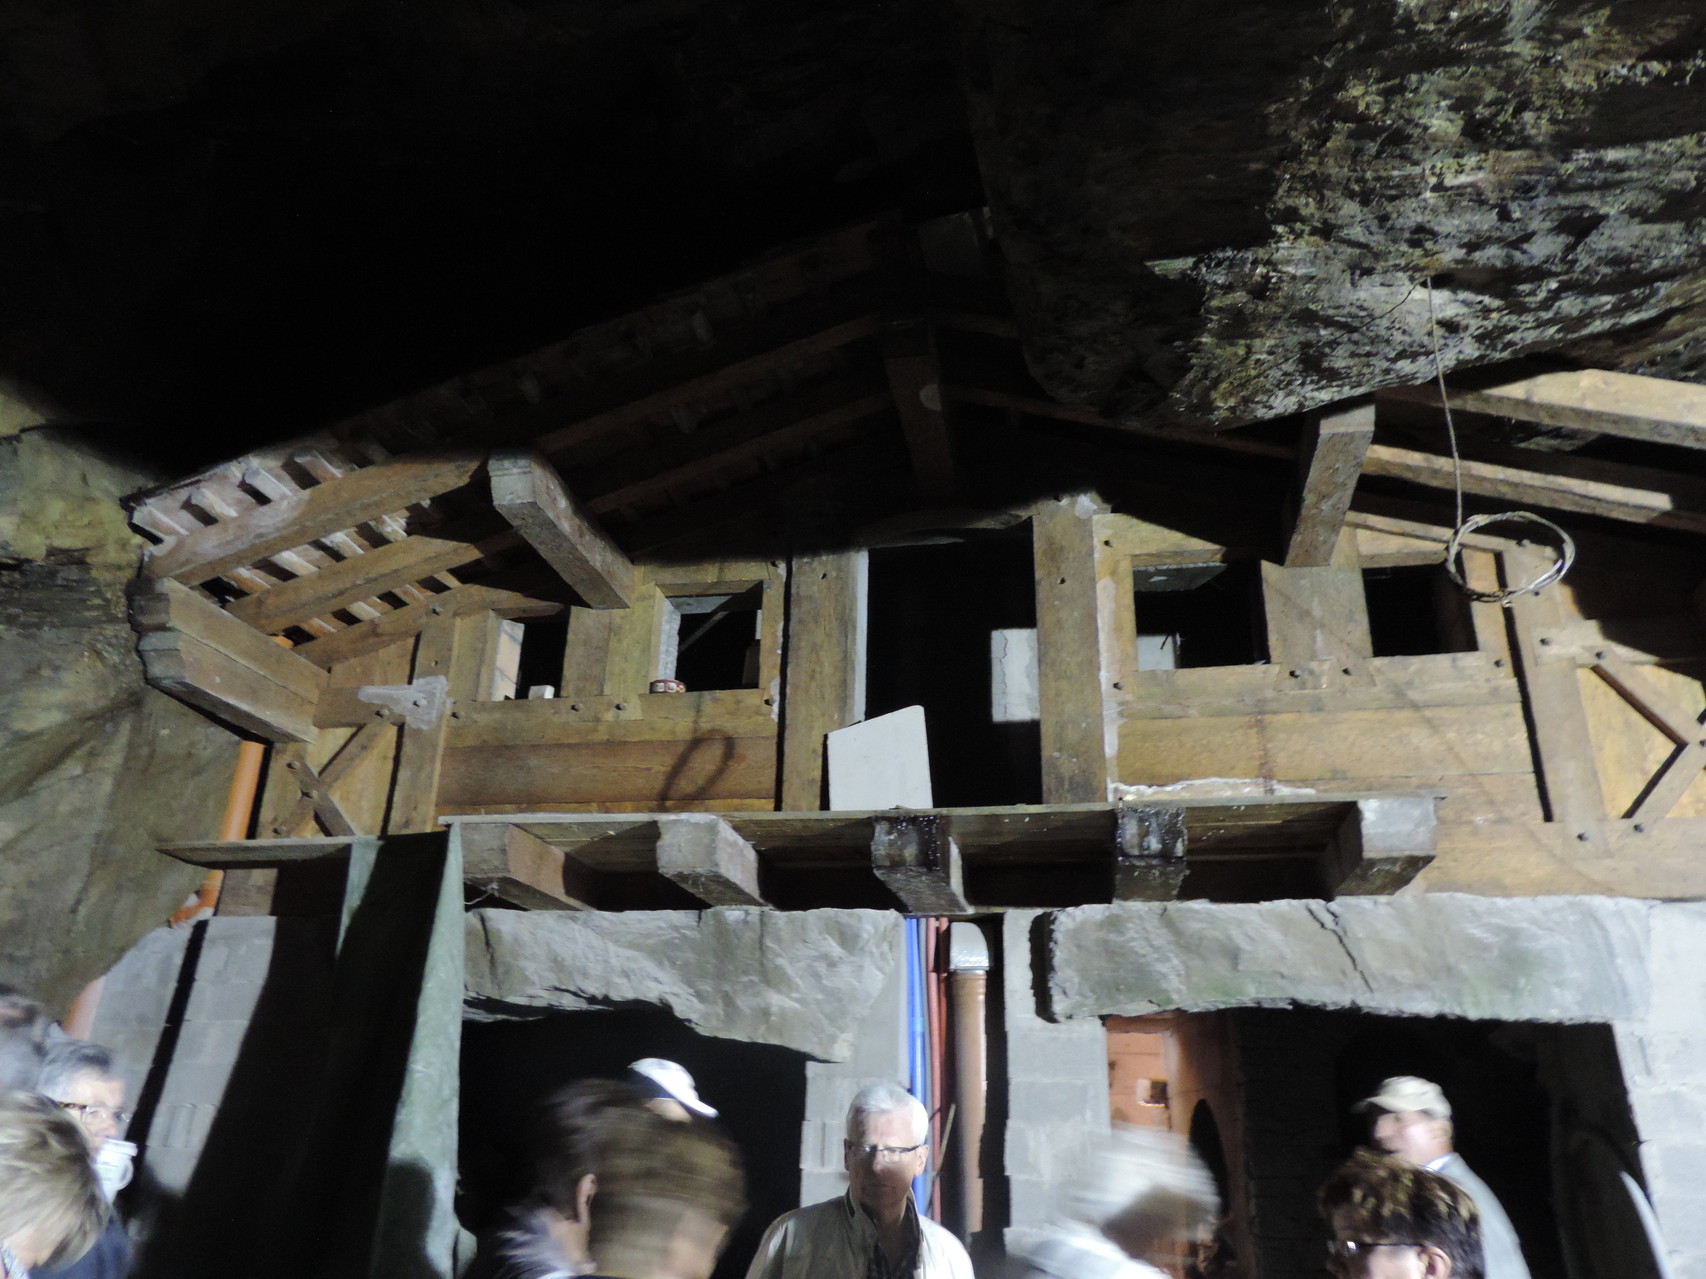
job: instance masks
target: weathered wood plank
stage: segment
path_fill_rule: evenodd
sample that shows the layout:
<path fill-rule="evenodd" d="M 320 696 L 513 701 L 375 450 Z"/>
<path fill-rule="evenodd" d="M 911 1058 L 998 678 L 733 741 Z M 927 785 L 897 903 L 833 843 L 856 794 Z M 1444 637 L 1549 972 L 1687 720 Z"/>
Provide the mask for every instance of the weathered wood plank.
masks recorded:
<path fill-rule="evenodd" d="M 1299 461 L 1304 461 L 1298 505 L 1284 563 L 1287 568 L 1325 567 L 1331 562 L 1374 431 L 1374 406 L 1370 403 L 1346 407 L 1330 413 L 1313 415 L 1304 429 Z"/>
<path fill-rule="evenodd" d="M 259 631 L 273 633 L 427 578 L 476 561 L 516 542 L 512 532 L 474 542 L 418 534 L 333 564 L 232 602 L 226 611 Z"/>
<path fill-rule="evenodd" d="M 1372 657 L 1366 598 L 1353 533 L 1341 527 L 1329 567 L 1288 568 L 1263 561 L 1261 568 L 1263 602 L 1267 625 L 1269 655 L 1274 664 L 1288 669 L 1321 661 L 1357 662 Z"/>
<path fill-rule="evenodd" d="M 436 618 L 453 618 L 489 610 L 502 617 L 511 618 L 555 615 L 565 607 L 561 602 L 530 593 L 540 585 L 524 575 L 506 575 L 500 580 L 463 585 L 297 646 L 297 654 L 325 668 L 415 638 L 429 622 Z"/>
<path fill-rule="evenodd" d="M 493 506 L 531 544 L 543 559 L 573 588 L 589 608 L 628 608 L 634 590 L 635 568 L 630 560 L 571 495 L 554 469 L 542 456 L 525 449 L 495 449 L 488 464 Z"/>
<path fill-rule="evenodd" d="M 326 674 L 286 647 L 266 637 L 193 590 L 175 581 L 137 578 L 127 586 L 132 627 L 141 635 L 177 631 L 219 652 L 299 698 L 312 702 L 326 686 Z"/>
<path fill-rule="evenodd" d="M 1113 865 L 1113 901 L 1171 901 L 1177 898 L 1187 870 L 1187 811 L 1174 805 L 1128 805 L 1118 810 Z"/>
<path fill-rule="evenodd" d="M 1439 826 L 1437 859 L 1417 877 L 1417 888 L 1431 892 L 1465 892 L 1496 896 L 1579 894 L 1682 900 L 1706 899 L 1706 860 L 1699 855 L 1706 842 L 1706 818 L 1669 818 L 1652 823 L 1609 822 L 1606 840 L 1611 855 L 1598 854 L 1557 822 L 1453 823 Z"/>
<path fill-rule="evenodd" d="M 878 815 L 872 823 L 871 860 L 873 872 L 901 902 L 907 914 L 922 915 L 967 914 L 972 910 L 964 895 L 961 852 L 946 822 L 933 815 Z"/>
<path fill-rule="evenodd" d="M 463 855 L 464 879 L 469 884 L 514 905 L 535 910 L 594 910 L 591 876 L 572 858 L 525 829 L 509 824 L 459 824 L 458 829 Z"/>
<path fill-rule="evenodd" d="M 1320 864 L 1327 889 L 1333 895 L 1390 895 L 1411 882 L 1436 856 L 1436 818 L 1434 800 L 1420 797 L 1380 797 L 1361 800 L 1324 853 Z"/>
<path fill-rule="evenodd" d="M 210 869 L 231 870 L 281 866 L 347 855 L 354 840 L 346 837 L 300 837 L 296 838 L 268 838 L 240 841 L 213 841 L 178 843 L 160 846 L 159 851 L 180 861 Z"/>
<path fill-rule="evenodd" d="M 824 807 L 826 734 L 856 722 L 863 713 L 860 637 L 866 561 L 862 551 L 795 556 L 789 569 L 786 654 L 783 682 L 780 807 L 791 811 L 814 810 Z"/>
<path fill-rule="evenodd" d="M 1569 828 L 1576 840 L 1602 857 L 1611 855 L 1602 824 L 1607 814 L 1604 795 L 1595 762 L 1594 745 L 1574 664 L 1564 660 L 1547 660 L 1541 631 L 1563 625 L 1569 618 L 1559 588 L 1553 587 L 1539 593 L 1520 596 L 1509 607 L 1517 658 L 1533 729 L 1533 748 L 1549 818 Z M 1512 548 L 1503 555 L 1505 572 L 1515 581 L 1532 581 L 1552 563 L 1552 554 L 1532 546 Z"/>
<path fill-rule="evenodd" d="M 351 528 L 463 486 L 475 476 L 485 456 L 479 451 L 457 451 L 437 453 L 417 453 L 391 458 L 257 508 L 237 518 L 206 526 L 146 554 L 143 567 L 148 576 L 196 583 L 338 531 Z"/>
<path fill-rule="evenodd" d="M 510 746 L 451 747 L 444 756 L 441 808 L 460 812 L 479 805 L 527 805 L 537 803 L 636 802 L 696 802 L 717 799 L 764 799 L 773 797 L 776 754 L 775 738 L 700 738 L 689 740 L 638 740 Z"/>
<path fill-rule="evenodd" d="M 436 829 L 435 814 L 446 737 L 450 721 L 448 711 L 430 726 L 403 726 L 395 784 L 386 825 L 387 834 L 431 831 Z M 440 676 L 450 682 L 458 654 L 458 641 L 464 627 L 481 624 L 483 618 L 434 617 L 419 635 L 410 681 Z"/>
<path fill-rule="evenodd" d="M 1109 582 L 1103 590 L 1093 516 L 1095 504 L 1083 496 L 1042 503 L 1033 515 L 1033 548 L 1036 580 L 1041 744 L 1044 801 L 1051 803 L 1093 802 L 1105 799 L 1108 792 L 1108 756 L 1103 687 L 1119 677 L 1120 672 L 1105 672 L 1099 617 L 1103 594 L 1108 608 L 1121 606 L 1121 583 Z"/>
<path fill-rule="evenodd" d="M 725 821 L 709 814 L 699 813 L 659 818 L 656 851 L 658 872 L 711 906 L 766 906 L 759 884 L 759 864 L 756 850 Z"/>
<path fill-rule="evenodd" d="M 1692 384 L 1605 370 L 1589 369 L 1551 372 L 1481 387 L 1447 386 L 1448 402 L 1453 409 L 1692 448 L 1706 448 L 1706 388 Z M 1438 406 L 1441 398 L 1436 383 L 1381 391 L 1378 398 Z"/>
<path fill-rule="evenodd" d="M 314 700 L 281 685 L 232 656 L 179 631 L 169 630 L 141 635 L 137 647 L 148 683 L 209 715 L 272 741 L 310 742 L 315 735 Z"/>

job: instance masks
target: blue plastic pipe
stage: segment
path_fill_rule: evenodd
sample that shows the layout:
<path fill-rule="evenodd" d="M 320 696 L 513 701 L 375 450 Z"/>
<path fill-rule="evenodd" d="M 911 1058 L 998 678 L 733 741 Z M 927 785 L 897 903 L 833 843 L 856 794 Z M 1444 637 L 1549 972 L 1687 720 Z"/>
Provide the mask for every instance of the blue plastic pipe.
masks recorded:
<path fill-rule="evenodd" d="M 927 1005 L 925 982 L 926 945 L 924 939 L 925 920 L 906 919 L 906 972 L 908 1051 L 911 1091 L 929 1113 L 931 1107 Z M 928 1213 L 929 1177 L 925 1172 L 914 1179 L 912 1188 L 916 1207 L 922 1216 Z"/>

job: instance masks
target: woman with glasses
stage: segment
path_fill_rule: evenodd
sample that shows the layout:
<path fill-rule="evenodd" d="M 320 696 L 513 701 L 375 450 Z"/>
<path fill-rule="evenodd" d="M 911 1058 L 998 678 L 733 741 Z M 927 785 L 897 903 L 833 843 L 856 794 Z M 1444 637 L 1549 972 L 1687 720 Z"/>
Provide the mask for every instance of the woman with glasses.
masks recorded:
<path fill-rule="evenodd" d="M 84 1041 L 65 1039 L 50 1044 L 44 1055 L 37 1090 L 55 1104 L 80 1127 L 88 1148 L 87 1156 L 109 1202 L 129 1180 L 134 1148 L 120 1139 L 130 1117 L 125 1105 L 126 1085 L 107 1049 Z M 80 1258 L 59 1268 L 37 1270 L 35 1279 L 123 1279 L 129 1270 L 130 1244 L 123 1225 L 114 1213 L 96 1242 Z"/>
<path fill-rule="evenodd" d="M 1328 1247 L 1328 1269 L 1336 1274 L 1361 1279 L 1485 1279 L 1480 1223 L 1473 1203 L 1466 1192 L 1444 1176 L 1365 1149 L 1358 1152 L 1328 1179 L 1319 1192 L 1319 1207 L 1335 1235 Z"/>

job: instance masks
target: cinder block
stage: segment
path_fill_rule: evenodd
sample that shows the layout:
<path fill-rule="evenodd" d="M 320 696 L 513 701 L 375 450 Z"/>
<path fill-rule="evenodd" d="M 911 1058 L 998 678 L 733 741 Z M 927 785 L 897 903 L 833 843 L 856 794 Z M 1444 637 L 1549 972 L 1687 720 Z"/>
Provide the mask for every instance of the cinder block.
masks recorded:
<path fill-rule="evenodd" d="M 235 1063 L 231 1060 L 202 1063 L 174 1061 L 162 1091 L 162 1102 L 192 1105 L 217 1104 L 223 1096 Z"/>
<path fill-rule="evenodd" d="M 234 1020 L 247 1022 L 252 1016 L 263 989 L 260 983 L 239 983 L 227 980 L 215 982 L 197 979 L 186 1005 L 185 1020 Z"/>
<path fill-rule="evenodd" d="M 1106 1089 L 1104 1066 L 1103 1080 L 1013 1080 L 1009 1086 L 1009 1112 L 1012 1120 L 1030 1123 L 1061 1123 L 1094 1126 L 1097 1114 L 1096 1091 Z"/>
<path fill-rule="evenodd" d="M 180 1031 L 173 1057 L 174 1069 L 184 1065 L 207 1064 L 224 1064 L 227 1068 L 235 1061 L 248 1029 L 248 1023 L 232 1020 L 201 1020 L 185 1022 Z"/>

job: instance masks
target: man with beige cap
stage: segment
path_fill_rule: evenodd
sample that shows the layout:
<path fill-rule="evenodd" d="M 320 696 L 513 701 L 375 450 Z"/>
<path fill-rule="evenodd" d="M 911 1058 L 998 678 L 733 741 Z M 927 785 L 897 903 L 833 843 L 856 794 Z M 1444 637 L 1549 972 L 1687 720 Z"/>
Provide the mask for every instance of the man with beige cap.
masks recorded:
<path fill-rule="evenodd" d="M 1357 1104 L 1356 1112 L 1376 1114 L 1373 1132 L 1375 1144 L 1398 1159 L 1442 1175 L 1469 1193 L 1480 1216 L 1487 1279 L 1530 1279 L 1514 1228 L 1494 1193 L 1455 1152 L 1451 1106 L 1436 1083 L 1410 1075 L 1387 1078 L 1374 1095 Z"/>

